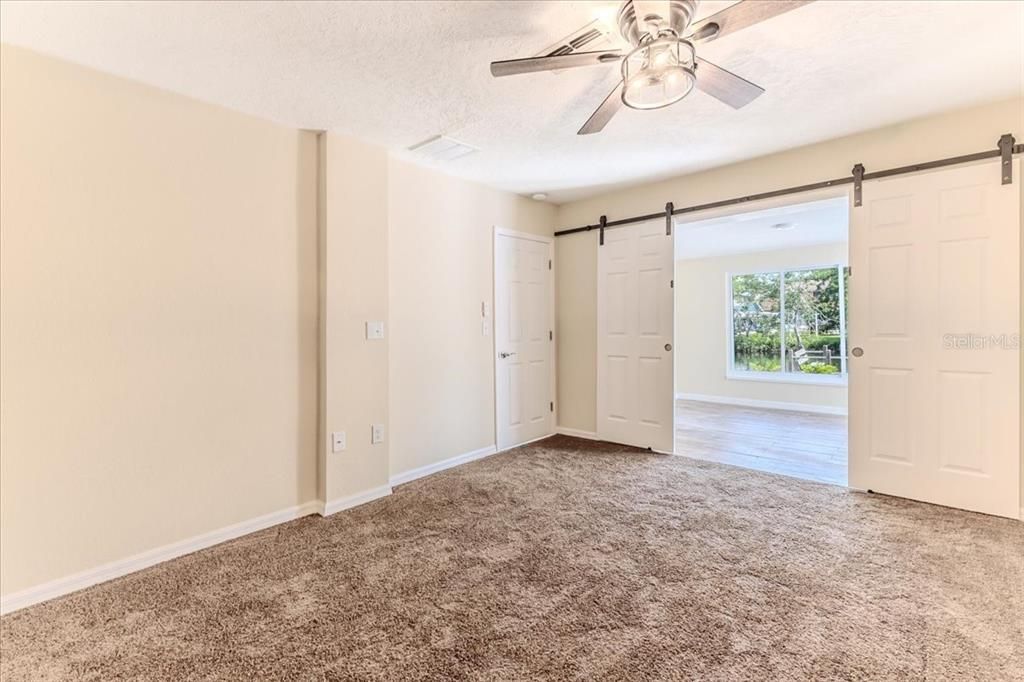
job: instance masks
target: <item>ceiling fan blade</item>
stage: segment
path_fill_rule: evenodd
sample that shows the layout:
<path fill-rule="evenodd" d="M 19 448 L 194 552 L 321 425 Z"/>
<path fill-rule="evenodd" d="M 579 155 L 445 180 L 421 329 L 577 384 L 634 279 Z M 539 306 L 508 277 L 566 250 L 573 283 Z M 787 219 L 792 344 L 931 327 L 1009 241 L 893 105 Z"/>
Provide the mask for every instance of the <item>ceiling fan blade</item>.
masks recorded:
<path fill-rule="evenodd" d="M 621 80 L 586 122 L 580 129 L 577 134 L 580 135 L 587 135 L 600 132 L 620 109 L 623 105 L 622 100 L 622 91 L 623 83 Z"/>
<path fill-rule="evenodd" d="M 692 40 L 712 40 L 761 22 L 810 3 L 814 0 L 743 0 L 691 25 L 687 37 Z"/>
<path fill-rule="evenodd" d="M 493 76 L 500 77 L 525 73 L 544 71 L 551 71 L 588 66 L 616 63 L 622 59 L 623 55 L 620 50 L 609 50 L 573 53 L 569 54 L 497 61 L 491 63 L 490 69 Z"/>
<path fill-rule="evenodd" d="M 749 103 L 765 92 L 763 88 L 745 79 L 704 59 L 698 57 L 696 61 L 696 87 L 706 93 L 736 109 L 741 108 Z"/>

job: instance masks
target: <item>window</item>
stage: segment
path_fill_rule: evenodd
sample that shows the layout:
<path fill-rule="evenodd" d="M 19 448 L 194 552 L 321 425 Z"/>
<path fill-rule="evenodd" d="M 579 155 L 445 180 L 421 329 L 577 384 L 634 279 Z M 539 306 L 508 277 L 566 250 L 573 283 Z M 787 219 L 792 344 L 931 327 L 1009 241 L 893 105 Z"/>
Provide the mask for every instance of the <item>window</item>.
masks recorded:
<path fill-rule="evenodd" d="M 729 376 L 741 378 L 764 378 L 782 380 L 834 382 L 844 380 L 846 372 L 846 268 L 836 266 L 730 276 L 731 343 Z"/>

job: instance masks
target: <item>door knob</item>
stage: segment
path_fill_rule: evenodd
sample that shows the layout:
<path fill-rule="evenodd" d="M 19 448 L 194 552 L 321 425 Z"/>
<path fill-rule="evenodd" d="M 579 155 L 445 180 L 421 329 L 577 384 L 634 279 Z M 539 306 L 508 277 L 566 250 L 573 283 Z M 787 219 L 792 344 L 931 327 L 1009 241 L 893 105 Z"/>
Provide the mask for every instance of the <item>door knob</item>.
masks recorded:
<path fill-rule="evenodd" d="M 859 357 L 863 356 L 864 352 L 862 348 L 860 347 L 855 347 L 851 350 L 851 354 L 855 357 Z"/>
<path fill-rule="evenodd" d="M 664 348 L 666 352 L 667 351 L 671 351 L 672 349 L 672 345 L 670 344 L 665 344 Z"/>
<path fill-rule="evenodd" d="M 499 358 L 504 359 L 517 354 L 514 352 L 502 352 L 500 353 L 499 354 Z"/>

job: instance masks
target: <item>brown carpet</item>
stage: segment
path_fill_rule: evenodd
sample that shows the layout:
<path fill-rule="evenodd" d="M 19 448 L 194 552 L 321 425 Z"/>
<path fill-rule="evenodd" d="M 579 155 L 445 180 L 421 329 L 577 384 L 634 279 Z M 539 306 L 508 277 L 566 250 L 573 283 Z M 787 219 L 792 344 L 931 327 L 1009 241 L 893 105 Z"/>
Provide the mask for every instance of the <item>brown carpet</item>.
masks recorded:
<path fill-rule="evenodd" d="M 557 437 L 402 486 L 391 497 L 330 517 L 300 519 L 1 619 L 0 672 L 4 680 L 37 679 L 698 679 L 702 680 L 829 679 L 1024 680 L 1024 524 L 709 463 Z"/>

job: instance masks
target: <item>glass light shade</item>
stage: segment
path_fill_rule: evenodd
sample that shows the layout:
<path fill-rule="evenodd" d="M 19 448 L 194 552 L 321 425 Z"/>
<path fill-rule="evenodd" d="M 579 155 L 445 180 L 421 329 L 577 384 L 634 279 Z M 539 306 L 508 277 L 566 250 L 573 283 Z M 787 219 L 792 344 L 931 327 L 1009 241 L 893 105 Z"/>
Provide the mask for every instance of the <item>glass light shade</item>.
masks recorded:
<path fill-rule="evenodd" d="M 687 41 L 669 37 L 665 37 L 647 43 L 632 51 L 622 62 L 622 70 L 624 85 L 622 92 L 622 102 L 630 108 L 647 110 L 665 107 L 682 99 L 691 91 L 695 83 L 694 65 L 695 55 L 693 45 Z"/>

